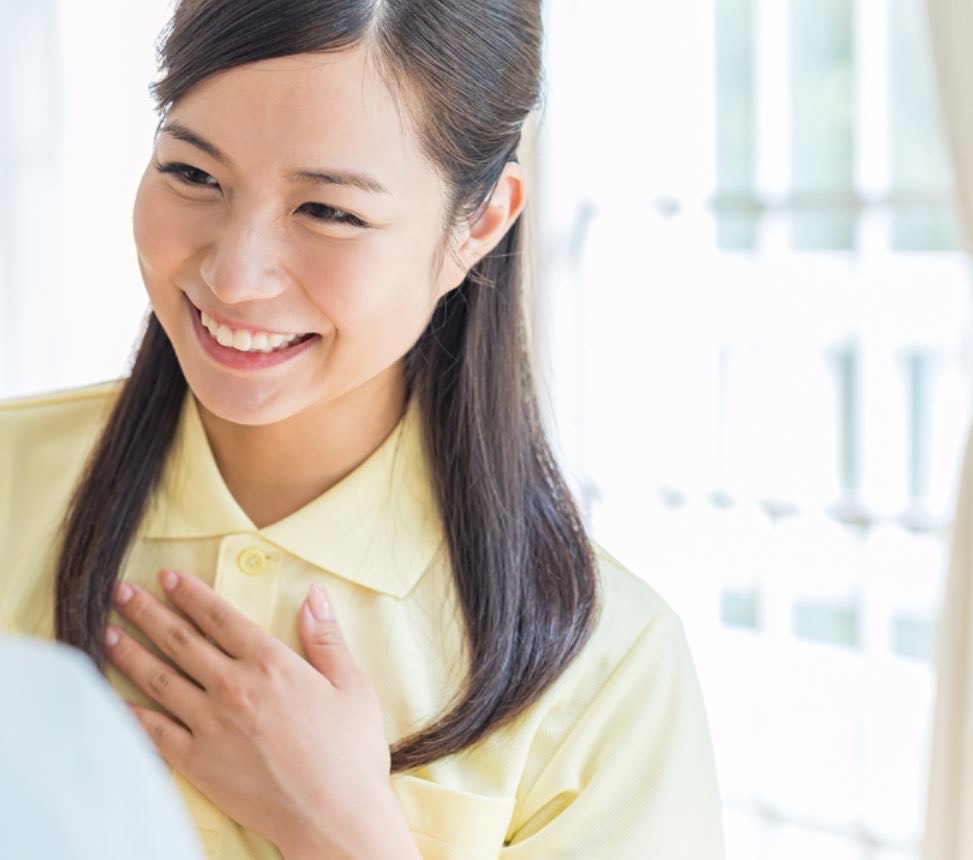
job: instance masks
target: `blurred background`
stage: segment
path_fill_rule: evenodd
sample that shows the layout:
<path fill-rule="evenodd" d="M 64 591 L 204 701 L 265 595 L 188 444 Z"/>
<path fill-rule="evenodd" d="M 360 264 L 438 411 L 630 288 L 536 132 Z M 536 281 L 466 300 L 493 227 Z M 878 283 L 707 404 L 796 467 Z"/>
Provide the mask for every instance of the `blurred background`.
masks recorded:
<path fill-rule="evenodd" d="M 531 305 L 545 401 L 555 444 L 597 541 L 660 591 L 684 620 L 706 698 L 724 799 L 728 860 L 919 860 L 936 678 L 936 648 L 953 516 L 973 388 L 971 274 L 943 132 L 924 0 L 604 0 L 547 0 L 547 99 L 530 157 L 538 258 Z M 76 2 L 0 0 L 0 397 L 90 384 L 125 374 L 147 304 L 131 237 L 131 207 L 156 126 L 146 85 L 156 76 L 154 44 L 171 5 L 163 0 Z"/>

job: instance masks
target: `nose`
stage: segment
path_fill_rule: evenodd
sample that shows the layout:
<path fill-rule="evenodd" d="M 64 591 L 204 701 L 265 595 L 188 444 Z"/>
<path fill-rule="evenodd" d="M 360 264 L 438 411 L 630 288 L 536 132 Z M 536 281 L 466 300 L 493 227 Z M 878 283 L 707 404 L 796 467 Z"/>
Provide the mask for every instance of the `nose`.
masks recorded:
<path fill-rule="evenodd" d="M 282 263 L 284 248 L 282 239 L 272 223 L 261 223 L 255 219 L 236 218 L 229 221 L 205 252 L 200 262 L 200 276 L 217 298 L 226 305 L 273 298 L 285 291 L 291 279 Z"/>

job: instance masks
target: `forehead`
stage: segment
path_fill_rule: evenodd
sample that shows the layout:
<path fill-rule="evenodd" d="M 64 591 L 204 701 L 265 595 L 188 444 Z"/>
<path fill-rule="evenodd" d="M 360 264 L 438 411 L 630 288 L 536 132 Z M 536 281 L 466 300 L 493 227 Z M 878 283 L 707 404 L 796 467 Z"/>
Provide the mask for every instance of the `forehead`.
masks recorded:
<path fill-rule="evenodd" d="M 373 174 L 393 195 L 406 195 L 434 180 L 433 169 L 423 158 L 406 104 L 386 86 L 364 49 L 358 47 L 338 52 L 294 55 L 255 62 L 217 73 L 195 85 L 171 107 L 166 120 L 177 120 L 217 146 L 238 169 L 273 172 L 321 167 L 357 170 Z"/>

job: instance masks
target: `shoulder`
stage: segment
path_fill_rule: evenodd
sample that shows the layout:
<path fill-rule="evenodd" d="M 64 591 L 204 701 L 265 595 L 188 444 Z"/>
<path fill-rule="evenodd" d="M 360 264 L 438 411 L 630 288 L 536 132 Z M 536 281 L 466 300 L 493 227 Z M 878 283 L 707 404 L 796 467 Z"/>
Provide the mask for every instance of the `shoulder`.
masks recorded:
<path fill-rule="evenodd" d="M 114 379 L 83 386 L 29 394 L 0 399 L 0 432 L 10 433 L 27 428 L 50 426 L 56 421 L 72 422 L 86 418 L 97 418 L 120 388 L 125 379 Z"/>
<path fill-rule="evenodd" d="M 589 538 L 595 554 L 598 591 L 598 605 L 591 635 L 558 678 L 524 718 L 528 734 L 539 730 L 543 747 L 557 746 L 576 730 L 578 721 L 599 712 L 607 719 L 612 719 L 611 707 L 604 708 L 620 695 L 629 696 L 635 689 L 652 684 L 653 679 L 686 669 L 688 652 L 681 619 L 660 592 L 646 577 L 626 566 L 599 543 Z M 599 701 L 603 707 L 592 707 Z"/>
<path fill-rule="evenodd" d="M 60 470 L 69 470 L 91 445 L 107 418 L 115 395 L 124 380 L 117 379 L 80 387 L 0 399 L 0 456 L 6 461 L 0 473 L 20 477 L 36 477 L 33 469 L 42 464 L 46 472 L 56 473 Z"/>
<path fill-rule="evenodd" d="M 24 590 L 45 583 L 38 572 L 52 546 L 58 524 L 89 453 L 109 415 L 114 392 L 120 387 L 121 379 L 84 387 L 22 396 L 0 400 L 0 545 L 4 548 L 5 564 L 0 573 L 0 617 L 24 610 L 23 600 L 33 599 Z"/>
<path fill-rule="evenodd" d="M 603 598 L 603 612 L 607 613 L 606 621 L 613 627 L 620 626 L 630 633 L 663 616 L 676 617 L 673 609 L 660 591 L 650 583 L 647 572 L 635 572 L 624 564 L 597 541 L 591 540 L 597 562 L 597 570 Z"/>
<path fill-rule="evenodd" d="M 630 569 L 594 541 L 602 606 L 590 639 L 545 696 L 534 723 L 527 723 L 527 749 L 506 845 L 520 845 L 537 856 L 560 856 L 577 851 L 577 856 L 658 857 L 714 860 L 722 857 L 720 795 L 705 704 L 681 618 L 647 578 Z"/>
<path fill-rule="evenodd" d="M 578 657 L 577 663 L 596 663 L 596 671 L 601 672 L 622 662 L 640 638 L 644 638 L 650 629 L 664 631 L 668 639 L 681 633 L 681 620 L 664 596 L 650 581 L 648 573 L 636 572 L 622 562 L 597 541 L 591 540 L 597 563 L 596 570 L 600 596 L 598 613 L 591 638 Z"/>
<path fill-rule="evenodd" d="M 692 671 L 691 658 L 681 619 L 659 590 L 644 576 L 625 565 L 602 545 L 590 539 L 595 555 L 599 595 L 597 611 L 589 638 L 533 709 L 534 726 L 542 733 L 544 746 L 557 746 L 573 734 L 577 740 L 578 721 L 625 719 L 629 709 L 622 702 L 641 695 L 639 691 L 654 687 L 677 675 Z"/>

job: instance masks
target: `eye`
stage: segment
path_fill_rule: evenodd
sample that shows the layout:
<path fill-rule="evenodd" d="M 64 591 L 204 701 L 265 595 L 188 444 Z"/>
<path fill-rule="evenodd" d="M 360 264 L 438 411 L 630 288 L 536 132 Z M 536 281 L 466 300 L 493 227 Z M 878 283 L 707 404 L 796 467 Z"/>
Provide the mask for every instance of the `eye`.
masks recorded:
<path fill-rule="evenodd" d="M 212 184 L 204 180 L 213 178 L 209 174 L 190 165 L 177 162 L 161 163 L 155 160 L 155 169 L 162 174 L 172 174 L 179 182 L 191 186 L 209 188 L 219 188 L 218 184 L 214 180 Z M 346 224 L 356 227 L 367 227 L 366 222 L 356 216 L 337 208 L 324 204 L 311 202 L 306 204 L 302 207 L 314 212 L 312 216 L 315 220 L 330 221 Z"/>
<path fill-rule="evenodd" d="M 210 177 L 205 172 L 186 164 L 176 162 L 162 163 L 156 161 L 155 166 L 157 171 L 162 174 L 172 174 L 181 182 L 188 185 L 210 187 L 219 187 L 216 185 L 209 185 L 208 183 L 191 178 L 192 176 Z"/>
<path fill-rule="evenodd" d="M 348 224 L 352 226 L 361 227 L 367 226 L 364 221 L 351 214 L 325 204 L 315 203 L 309 203 L 304 205 L 320 214 L 312 216 L 320 220 L 330 220 Z"/>

